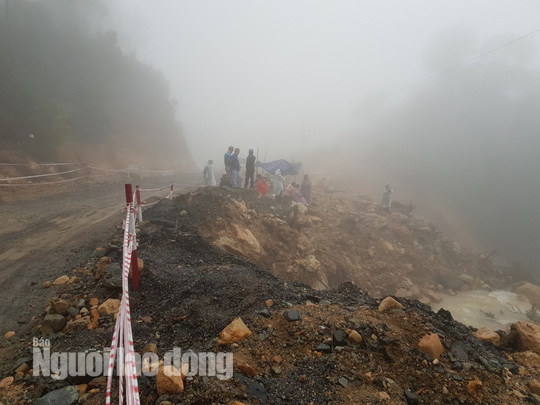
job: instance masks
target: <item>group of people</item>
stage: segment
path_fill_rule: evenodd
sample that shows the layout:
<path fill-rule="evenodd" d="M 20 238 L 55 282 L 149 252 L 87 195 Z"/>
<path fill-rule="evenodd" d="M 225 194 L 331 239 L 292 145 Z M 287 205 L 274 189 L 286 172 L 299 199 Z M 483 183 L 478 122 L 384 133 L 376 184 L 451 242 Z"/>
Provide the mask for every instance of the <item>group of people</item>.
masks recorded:
<path fill-rule="evenodd" d="M 311 188 L 312 184 L 308 175 L 305 175 L 303 180 L 300 185 L 294 182 L 290 184 L 284 189 L 284 185 L 286 180 L 279 168 L 275 171 L 273 178 L 274 195 L 277 202 L 281 202 L 283 198 L 302 203 L 309 204 L 311 200 Z M 233 188 L 241 188 L 241 183 L 239 173 L 241 167 L 239 157 L 240 149 L 230 146 L 224 156 L 225 172 L 220 181 L 220 186 L 229 186 Z M 256 158 L 253 149 L 249 149 L 247 159 L 246 157 L 244 188 L 255 188 L 260 197 L 269 193 L 271 184 L 272 184 L 267 176 L 258 175 L 255 179 L 255 166 Z M 207 163 L 203 170 L 203 174 L 206 186 L 215 186 L 217 185 L 212 166 L 214 161 L 210 159 Z"/>

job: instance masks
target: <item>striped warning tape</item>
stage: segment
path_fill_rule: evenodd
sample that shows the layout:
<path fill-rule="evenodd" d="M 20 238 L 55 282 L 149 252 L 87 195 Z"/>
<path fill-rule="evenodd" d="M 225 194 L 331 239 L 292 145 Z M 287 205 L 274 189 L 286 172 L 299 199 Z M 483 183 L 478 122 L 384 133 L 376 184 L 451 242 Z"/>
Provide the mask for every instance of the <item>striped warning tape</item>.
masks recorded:
<path fill-rule="evenodd" d="M 135 219 L 136 211 L 133 204 L 129 204 L 124 222 L 122 297 L 120 308 L 116 321 L 111 345 L 111 349 L 107 373 L 107 382 L 106 405 L 110 405 L 111 401 L 111 390 L 115 359 L 117 359 L 117 371 L 119 375 L 119 404 L 124 405 L 124 397 L 127 405 L 140 405 L 134 350 L 129 301 L 129 271 L 131 267 L 132 253 L 137 246 L 135 226 Z"/>

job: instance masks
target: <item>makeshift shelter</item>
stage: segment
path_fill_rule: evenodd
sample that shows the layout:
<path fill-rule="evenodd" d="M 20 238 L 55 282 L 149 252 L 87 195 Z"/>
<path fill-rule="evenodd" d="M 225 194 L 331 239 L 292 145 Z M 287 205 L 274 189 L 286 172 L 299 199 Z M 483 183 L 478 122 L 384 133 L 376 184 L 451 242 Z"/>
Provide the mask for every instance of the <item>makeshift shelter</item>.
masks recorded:
<path fill-rule="evenodd" d="M 298 175 L 302 174 L 302 163 L 291 163 L 283 159 L 265 163 L 257 162 L 255 167 L 260 167 L 271 174 L 275 174 L 276 170 L 280 169 L 282 175 Z"/>

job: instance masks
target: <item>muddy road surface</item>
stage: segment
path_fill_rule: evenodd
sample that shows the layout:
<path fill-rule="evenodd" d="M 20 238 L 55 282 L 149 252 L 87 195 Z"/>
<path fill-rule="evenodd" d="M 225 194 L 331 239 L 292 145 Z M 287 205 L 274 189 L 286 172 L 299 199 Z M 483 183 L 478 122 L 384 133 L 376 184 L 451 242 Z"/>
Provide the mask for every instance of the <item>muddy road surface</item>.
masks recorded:
<path fill-rule="evenodd" d="M 123 181 L 117 183 L 95 184 L 78 187 L 60 194 L 44 196 L 33 200 L 0 203 L 0 330 L 2 334 L 11 330 L 19 330 L 31 321 L 31 317 L 40 313 L 47 305 L 48 300 L 56 293 L 51 289 L 43 289 L 42 284 L 46 281 L 51 281 L 64 274 L 71 276 L 74 269 L 85 264 L 96 247 L 101 246 L 117 235 L 121 238 L 122 212 L 125 202 Z M 161 177 L 140 181 L 141 188 L 153 188 L 176 182 L 186 184 L 197 184 L 197 178 L 192 175 L 171 177 Z M 168 191 L 143 193 L 143 199 L 154 195 L 160 197 L 166 196 Z M 175 187 L 175 194 L 186 191 L 191 187 Z"/>

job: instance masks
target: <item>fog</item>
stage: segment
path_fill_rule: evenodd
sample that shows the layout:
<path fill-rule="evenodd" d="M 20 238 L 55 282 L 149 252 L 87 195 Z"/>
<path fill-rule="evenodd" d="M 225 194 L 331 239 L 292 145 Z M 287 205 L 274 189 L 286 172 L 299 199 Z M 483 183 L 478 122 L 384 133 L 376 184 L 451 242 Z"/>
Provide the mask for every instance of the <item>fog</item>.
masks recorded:
<path fill-rule="evenodd" d="M 184 137 L 195 162 L 202 167 L 209 158 L 220 164 L 227 145 L 242 148 L 241 158 L 253 147 L 261 160 L 285 159 L 304 162 L 305 172 L 340 177 L 349 190 L 379 197 L 383 184 L 391 183 L 395 199 L 416 204 L 416 212 L 430 217 L 443 232 L 482 254 L 496 249 L 500 256 L 538 272 L 540 219 L 535 206 L 540 197 L 539 157 L 540 47 L 540 3 L 533 1 L 339 1 L 231 1 L 123 0 L 89 3 L 57 0 L 54 18 L 85 26 L 85 30 L 101 33 L 99 41 L 78 43 L 63 35 L 43 41 L 36 35 L 19 36 L 15 33 L 41 25 L 36 14 L 31 25 L 21 19 L 9 24 L 6 0 L 4 29 L 11 35 L 11 50 L 21 43 L 9 69 L 12 78 L 27 70 L 29 77 L 36 77 L 63 58 L 77 58 L 76 70 L 66 62 L 42 78 L 49 95 L 50 117 L 66 116 L 74 108 L 71 132 L 81 137 L 101 126 L 103 132 L 146 135 L 152 127 L 154 143 L 166 142 L 171 137 Z M 16 108 L 10 114 L 25 123 L 27 115 L 40 122 L 42 113 L 20 114 Z M 60 77 L 70 78 L 60 92 L 53 83 L 61 83 Z M 79 83 L 92 83 L 79 98 Z M 95 95 L 89 109 L 84 94 Z M 131 65 L 138 74 L 122 74 Z M 56 53 L 45 51 L 56 41 Z M 185 151 L 178 151 L 178 159 L 187 159 Z M 26 76 L 21 75 L 18 86 L 24 86 Z M 26 52 L 34 58 L 24 63 Z M 28 42 L 42 53 L 32 52 Z M 66 107 L 55 99 L 69 101 Z M 125 54 L 118 55 L 117 43 Z M 175 110 L 168 97 L 175 98 Z M 11 3 L 12 14 L 19 9 Z"/>

